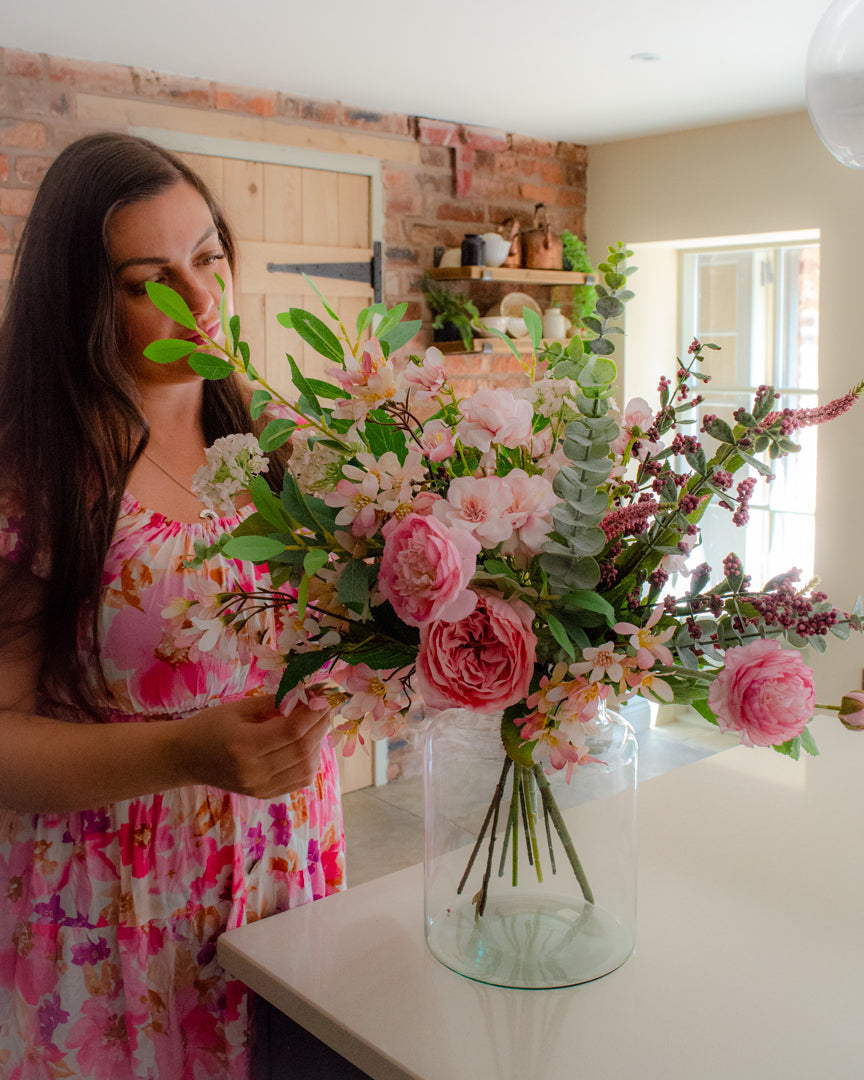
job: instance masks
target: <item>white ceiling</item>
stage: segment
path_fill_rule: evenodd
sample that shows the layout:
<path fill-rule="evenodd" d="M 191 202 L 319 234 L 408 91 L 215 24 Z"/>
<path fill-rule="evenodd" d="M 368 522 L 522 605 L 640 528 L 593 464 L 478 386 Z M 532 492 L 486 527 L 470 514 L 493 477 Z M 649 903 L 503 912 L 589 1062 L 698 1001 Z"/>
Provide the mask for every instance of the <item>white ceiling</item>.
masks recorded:
<path fill-rule="evenodd" d="M 0 45 L 80 59 L 100 60 L 333 101 L 371 110 L 387 110 L 492 127 L 542 138 L 592 143 L 804 108 L 804 65 L 808 41 L 829 0 L 560 0 L 306 0 L 3 0 Z M 656 61 L 631 61 L 637 53 L 659 54 Z"/>

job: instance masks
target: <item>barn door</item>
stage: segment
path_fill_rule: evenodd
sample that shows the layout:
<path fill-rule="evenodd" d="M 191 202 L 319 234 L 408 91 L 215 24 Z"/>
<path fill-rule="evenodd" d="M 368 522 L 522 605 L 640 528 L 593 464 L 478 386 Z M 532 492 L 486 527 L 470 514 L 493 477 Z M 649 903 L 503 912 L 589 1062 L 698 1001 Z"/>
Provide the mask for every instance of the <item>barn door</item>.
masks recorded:
<path fill-rule="evenodd" d="M 279 325 L 276 314 L 301 305 L 334 327 L 316 295 L 300 274 L 268 271 L 268 265 L 353 262 L 370 264 L 373 256 L 370 176 L 239 159 L 181 152 L 179 156 L 202 176 L 224 209 L 239 244 L 239 270 L 235 284 L 235 308 L 241 319 L 242 337 L 249 342 L 253 365 L 289 400 L 296 398 L 286 353 L 290 353 L 306 376 L 323 378 L 327 363 L 294 332 Z M 315 275 L 311 278 L 352 335 L 358 312 L 374 301 L 373 284 Z M 348 759 L 338 755 L 343 793 L 374 783 L 375 758 L 361 749 Z M 386 769 L 386 747 L 374 749 L 379 757 L 383 754 Z"/>
<path fill-rule="evenodd" d="M 272 269 L 284 265 L 356 263 L 368 269 L 372 256 L 370 176 L 183 152 L 182 156 L 206 181 L 221 202 L 238 239 L 240 267 L 234 296 L 244 338 L 249 342 L 253 363 L 277 389 L 287 396 L 293 392 L 286 352 L 291 354 L 305 375 L 322 378 L 327 363 L 293 332 L 279 325 L 276 316 L 294 306 L 303 306 L 333 325 L 315 294 L 300 275 Z M 357 313 L 375 299 L 372 283 L 321 276 L 311 278 L 350 332 L 354 329 Z"/>

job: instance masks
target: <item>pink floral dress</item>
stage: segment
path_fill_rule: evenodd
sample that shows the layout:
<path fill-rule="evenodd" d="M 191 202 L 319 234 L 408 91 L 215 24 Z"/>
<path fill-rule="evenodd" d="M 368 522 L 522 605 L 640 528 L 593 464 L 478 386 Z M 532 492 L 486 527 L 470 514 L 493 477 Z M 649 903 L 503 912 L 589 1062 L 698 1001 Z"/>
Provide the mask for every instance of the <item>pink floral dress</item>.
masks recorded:
<path fill-rule="evenodd" d="M 99 1080 L 234 1080 L 248 1075 L 250 1059 L 247 990 L 216 963 L 216 941 L 220 932 L 326 895 L 343 888 L 344 846 L 337 769 L 332 750 L 327 745 L 314 787 L 269 802 L 202 786 L 177 789 L 65 816 L 0 811 L 0 1079 L 49 1080 L 72 1077 Z M 183 569 L 197 539 L 211 543 L 238 518 L 191 524 L 174 522 L 147 510 L 126 495 L 105 569 L 101 633 L 104 668 L 117 705 L 112 722 L 143 722 L 182 717 L 214 703 L 259 692 L 268 676 L 251 649 L 226 638 L 204 652 L 179 630 L 185 619 L 179 597 L 194 598 L 211 587 L 254 586 L 259 570 L 219 556 L 207 562 L 205 570 Z M 9 506 L 0 505 L 0 555 L 13 558 L 19 524 Z"/>

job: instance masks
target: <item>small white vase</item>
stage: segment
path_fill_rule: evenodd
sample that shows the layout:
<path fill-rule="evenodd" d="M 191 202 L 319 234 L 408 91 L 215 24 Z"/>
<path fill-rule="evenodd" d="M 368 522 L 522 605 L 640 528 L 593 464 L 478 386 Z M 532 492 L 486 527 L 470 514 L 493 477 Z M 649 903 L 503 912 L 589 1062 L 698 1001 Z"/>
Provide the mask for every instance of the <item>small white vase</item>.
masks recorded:
<path fill-rule="evenodd" d="M 568 322 L 558 307 L 551 307 L 544 313 L 542 322 L 544 339 L 563 340 L 567 334 Z"/>

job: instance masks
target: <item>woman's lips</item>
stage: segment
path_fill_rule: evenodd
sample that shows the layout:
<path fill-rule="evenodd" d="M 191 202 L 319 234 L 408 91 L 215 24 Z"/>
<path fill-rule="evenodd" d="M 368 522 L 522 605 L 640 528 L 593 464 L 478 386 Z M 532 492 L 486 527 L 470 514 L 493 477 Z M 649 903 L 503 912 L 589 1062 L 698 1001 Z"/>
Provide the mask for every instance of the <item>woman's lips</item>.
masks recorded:
<path fill-rule="evenodd" d="M 221 323 L 217 322 L 203 330 L 209 339 L 216 340 L 221 327 Z M 204 337 L 199 334 L 188 335 L 188 340 L 195 343 L 198 347 L 207 343 Z"/>

